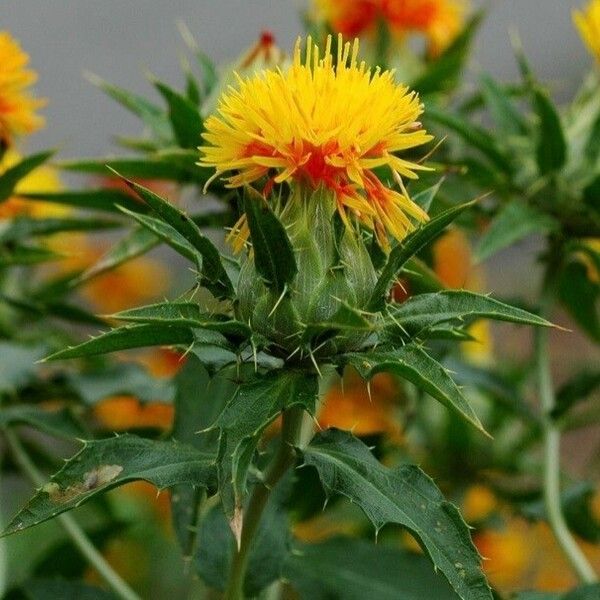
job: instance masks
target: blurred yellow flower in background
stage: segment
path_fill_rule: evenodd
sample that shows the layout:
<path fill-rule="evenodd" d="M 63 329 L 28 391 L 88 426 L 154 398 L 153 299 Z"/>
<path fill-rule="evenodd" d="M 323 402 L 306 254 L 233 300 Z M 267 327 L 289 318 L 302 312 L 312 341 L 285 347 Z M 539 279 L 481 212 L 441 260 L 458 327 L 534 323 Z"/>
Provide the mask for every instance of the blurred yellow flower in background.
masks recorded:
<path fill-rule="evenodd" d="M 332 39 L 329 35 L 324 54 L 308 37 L 303 58 L 300 39 L 296 45 L 293 64 L 288 70 L 268 69 L 239 83 L 239 89 L 230 89 L 220 100 L 217 113 L 206 120 L 204 138 L 208 144 L 202 147 L 201 166 L 217 169 L 212 179 L 226 173 L 227 186 L 233 188 L 265 179 L 265 193 L 275 183 L 294 182 L 313 191 L 321 186 L 334 194 L 339 214 L 349 227 L 351 215 L 374 231 L 382 247 L 388 247 L 387 233 L 400 240 L 414 227 L 409 217 L 421 221 L 428 219 L 426 213 L 409 199 L 407 195 L 385 186 L 374 172 L 376 168 L 386 168 L 403 189 L 401 177 L 416 178 L 415 172 L 426 167 L 397 156 L 398 152 L 419 146 L 431 140 L 417 120 L 423 109 L 416 93 L 396 84 L 392 71 L 369 70 L 364 62 L 358 63 L 358 40 L 351 44 L 338 39 L 337 58 L 333 56 Z M 240 249 L 248 235 L 246 223 L 241 221 L 234 237 L 236 249 Z"/>
<path fill-rule="evenodd" d="M 44 119 L 35 112 L 45 104 L 45 100 L 33 97 L 27 89 L 37 81 L 37 73 L 27 68 L 29 57 L 21 48 L 18 42 L 7 31 L 0 31 L 0 144 L 9 145 L 13 142 L 15 136 L 32 133 L 44 125 Z"/>
<path fill-rule="evenodd" d="M 573 19 L 575 24 L 578 29 L 582 39 L 590 52 L 600 64 L 600 0 L 591 0 L 584 9 L 573 11 Z"/>
<path fill-rule="evenodd" d="M 401 38 L 409 35 L 418 34 L 425 37 L 428 54 L 432 57 L 436 57 L 447 48 L 461 31 L 464 25 L 467 4 L 461 0 L 314 0 L 314 15 L 316 20 L 325 22 L 332 30 L 349 37 L 359 36 L 374 32 L 380 22 L 386 24 L 392 33 Z"/>

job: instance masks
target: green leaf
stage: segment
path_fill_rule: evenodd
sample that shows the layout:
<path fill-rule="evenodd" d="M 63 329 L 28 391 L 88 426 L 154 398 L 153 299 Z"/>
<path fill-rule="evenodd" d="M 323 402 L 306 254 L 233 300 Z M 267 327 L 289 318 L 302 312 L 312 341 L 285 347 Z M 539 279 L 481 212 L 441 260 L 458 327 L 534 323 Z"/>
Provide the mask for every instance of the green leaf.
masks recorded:
<path fill-rule="evenodd" d="M 172 403 L 174 396 L 174 388 L 171 379 L 155 377 L 139 364 L 131 362 L 118 362 L 95 370 L 77 371 L 65 375 L 68 385 L 77 395 L 83 403 L 89 406 L 93 406 L 105 399 L 110 397 L 124 395 L 133 396 L 141 402 L 151 402 Z"/>
<path fill-rule="evenodd" d="M 156 214 L 180 234 L 202 255 L 202 284 L 219 299 L 231 298 L 233 294 L 232 284 L 224 268 L 219 251 L 209 239 L 203 235 L 198 227 L 187 214 L 183 213 L 176 207 L 144 187 L 125 179 L 126 184 L 138 194 Z"/>
<path fill-rule="evenodd" d="M 422 208 L 425 212 L 429 212 L 431 205 L 441 186 L 445 179 L 440 179 L 436 184 L 416 194 L 412 198 L 413 202 Z"/>
<path fill-rule="evenodd" d="M 88 210 L 94 210 L 112 212 L 118 212 L 118 205 L 137 212 L 144 211 L 145 206 L 123 191 L 107 189 L 93 189 L 91 190 L 68 190 L 57 192 L 53 192 L 43 193 L 39 192 L 25 193 L 19 196 L 26 200 L 48 202 L 62 204 Z M 102 164 L 102 175 L 107 173 L 106 165 Z"/>
<path fill-rule="evenodd" d="M 548 321 L 529 312 L 503 303 L 490 297 L 466 291 L 448 290 L 437 293 L 416 295 L 399 304 L 390 306 L 388 310 L 394 324 L 392 328 L 400 331 L 394 332 L 397 337 L 402 338 L 418 336 L 437 325 L 450 322 L 466 325 L 478 318 L 483 318 L 529 325 L 546 326 L 552 326 Z"/>
<path fill-rule="evenodd" d="M 257 375 L 240 384 L 236 393 L 212 426 L 220 431 L 219 466 L 218 464 L 220 490 L 225 511 L 229 518 L 233 517 L 235 511 L 241 509 L 246 489 L 247 475 L 257 443 L 266 427 L 285 409 L 295 406 L 302 407 L 313 415 L 318 393 L 317 376 L 291 371 L 273 371 L 265 375 Z"/>
<path fill-rule="evenodd" d="M 36 363 L 43 357 L 47 350 L 43 345 L 27 345 L 11 341 L 0 341 L 0 355 L 2 358 L 0 361 L 0 393 L 5 392 L 13 393 L 19 388 L 27 384 L 28 380 L 33 376 L 36 370 Z"/>
<path fill-rule="evenodd" d="M 27 600 L 116 600 L 116 596 L 102 588 L 90 585 L 86 583 L 77 581 L 36 577 L 36 578 L 26 581 L 22 586 L 23 592 Z"/>
<path fill-rule="evenodd" d="M 493 165 L 499 170 L 504 173 L 510 174 L 514 170 L 512 162 L 509 156 L 500 148 L 492 135 L 482 127 L 449 112 L 427 104 L 425 111 L 427 119 L 445 127 L 456 133 L 467 145 L 480 151 L 488 160 Z"/>
<path fill-rule="evenodd" d="M 203 129 L 203 122 L 197 106 L 186 97 L 160 81 L 155 81 L 154 84 L 167 103 L 169 111 L 169 118 L 173 131 L 178 142 L 183 148 L 197 148 L 201 141 L 201 136 Z"/>
<path fill-rule="evenodd" d="M 415 81 L 410 85 L 422 95 L 452 90 L 456 85 L 460 76 L 464 71 L 466 61 L 469 56 L 473 39 L 483 18 L 483 10 L 474 15 L 466 26 L 449 47 L 438 57 L 430 62 L 425 72 Z"/>
<path fill-rule="evenodd" d="M 159 218 L 133 212 L 123 208 L 122 212 L 130 217 L 161 241 L 167 244 L 179 254 L 193 263 L 198 269 L 200 265 L 199 257 L 194 247 L 180 234 L 170 225 Z"/>
<path fill-rule="evenodd" d="M 170 131 L 169 124 L 166 113 L 159 107 L 153 104 L 143 97 L 124 89 L 109 83 L 94 74 L 87 74 L 88 80 L 95 85 L 128 110 L 140 118 L 143 122 L 158 138 L 165 139 L 170 139 Z"/>
<path fill-rule="evenodd" d="M 282 294 L 286 288 L 293 280 L 297 272 L 297 267 L 293 249 L 284 227 L 267 204 L 264 198 L 248 185 L 245 189 L 244 206 L 251 235 L 255 266 L 257 270 L 264 280 L 267 286 L 273 288 L 277 294 Z"/>
<path fill-rule="evenodd" d="M 385 305 L 385 300 L 390 288 L 407 262 L 411 258 L 442 233 L 445 228 L 467 209 L 474 205 L 472 201 L 449 209 L 436 216 L 405 238 L 402 243 L 393 248 L 378 280 L 368 304 L 368 310 L 381 311 Z"/>
<path fill-rule="evenodd" d="M 345 354 L 341 358 L 344 364 L 349 364 L 355 368 L 364 379 L 369 380 L 376 374 L 382 372 L 392 373 L 412 383 L 418 388 L 431 396 L 484 433 L 483 427 L 476 414 L 458 387 L 443 366 L 434 359 L 421 348 L 413 344 L 407 344 L 397 349 L 388 351 L 372 351 L 367 355 L 360 353 Z"/>
<path fill-rule="evenodd" d="M 19 181 L 31 172 L 48 160 L 54 153 L 54 151 L 46 151 L 26 157 L 16 164 L 4 171 L 0 176 L 0 204 L 12 196 Z"/>
<path fill-rule="evenodd" d="M 347 432 L 331 429 L 317 434 L 311 443 L 303 450 L 299 450 L 306 464 L 315 467 L 328 494 L 335 493 L 341 494 L 355 503 L 362 509 L 378 531 L 387 523 L 395 523 L 407 528 L 419 542 L 437 569 L 441 571 L 462 600 L 492 600 L 491 591 L 480 567 L 480 556 L 471 541 L 468 527 L 455 506 L 446 500 L 430 478 L 415 465 L 404 465 L 391 469 L 383 466 L 373 456 L 366 445 Z"/>
<path fill-rule="evenodd" d="M 489 75 L 484 73 L 480 78 L 481 87 L 484 99 L 494 121 L 500 132 L 512 135 L 526 135 L 528 131 L 527 123 L 516 106 L 512 102 L 511 96 L 506 88 L 500 85 Z"/>
<path fill-rule="evenodd" d="M 595 341 L 600 341 L 600 285 L 589 280 L 587 266 L 577 260 L 566 265 L 560 276 L 559 285 L 559 298 L 581 329 Z"/>
<path fill-rule="evenodd" d="M 554 219 L 532 207 L 520 199 L 516 199 L 506 204 L 495 217 L 487 230 L 481 238 L 475 251 L 475 257 L 477 261 L 484 261 L 499 251 L 533 234 L 539 234 L 544 235 L 557 228 L 558 224 Z"/>
<path fill-rule="evenodd" d="M 458 597 L 443 578 L 435 574 L 430 563 L 425 557 L 383 544 L 375 544 L 359 539 L 337 537 L 318 544 L 297 544 L 286 560 L 284 568 L 284 576 L 301 596 L 313 600 L 330 600 L 334 598 L 348 600 L 422 600 L 429 598 L 437 600 L 456 600 Z"/>
<path fill-rule="evenodd" d="M 76 287 L 86 282 L 103 273 L 110 271 L 123 264 L 135 258 L 148 252 L 160 243 L 160 238 L 150 230 L 144 227 L 140 227 L 131 231 L 128 235 L 117 242 L 104 254 L 100 258 L 97 262 L 77 277 L 71 282 L 70 287 Z"/>
<path fill-rule="evenodd" d="M 85 442 L 83 448 L 72 458 L 35 495 L 7 526 L 2 535 L 12 534 L 50 519 L 59 514 L 77 507 L 99 494 L 126 483 L 137 480 L 146 480 L 161 490 L 183 482 L 206 488 L 212 488 L 214 477 L 214 455 L 198 451 L 190 446 L 173 442 L 154 441 L 131 435 L 124 435 L 103 440 Z"/>
<path fill-rule="evenodd" d="M 585 585 L 569 592 L 562 597 L 561 600 L 597 600 L 600 595 L 600 584 L 596 583 L 595 584 Z"/>
<path fill-rule="evenodd" d="M 7 267 L 21 265 L 32 265 L 61 259 L 63 256 L 43 247 L 15 244 L 11 242 L 7 244 L 0 244 L 0 267 Z"/>
<path fill-rule="evenodd" d="M 538 138 L 536 148 L 536 157 L 539 173 L 545 175 L 560 170 L 567 160 L 567 147 L 563 129 L 558 112 L 545 91 L 536 85 L 533 90 L 533 105 L 539 120 Z"/>
<path fill-rule="evenodd" d="M 48 235 L 64 232 L 75 231 L 103 230 L 121 227 L 123 224 L 117 221 L 93 219 L 59 218 L 35 219 L 24 217 L 17 217 L 17 218 L 0 222 L 0 243 L 20 240 L 24 238 Z"/>
<path fill-rule="evenodd" d="M 155 324 L 140 324 L 138 325 L 130 325 L 113 329 L 78 345 L 68 347 L 49 356 L 45 360 L 49 361 L 76 358 L 80 358 L 109 353 L 117 351 L 144 347 L 174 345 L 191 345 L 195 339 L 193 333 L 189 327 L 160 326 Z"/>
<path fill-rule="evenodd" d="M 8 406 L 0 409 L 0 427 L 5 427 L 13 425 L 26 425 L 49 434 L 56 437 L 71 439 L 81 438 L 85 436 L 86 432 L 80 423 L 68 408 L 63 408 L 56 410 L 47 410 L 37 406 L 22 404 L 20 405 Z"/>
<path fill-rule="evenodd" d="M 597 391 L 600 387 L 600 371 L 596 371 L 584 370 L 573 376 L 560 387 L 556 394 L 556 404 L 551 416 L 555 418 L 560 418 L 565 414 L 573 407 L 582 401 L 586 400 L 589 396 Z"/>
<path fill-rule="evenodd" d="M 113 319 L 138 323 L 156 323 L 160 325 L 187 326 L 194 328 L 216 331 L 224 335 L 244 340 L 251 338 L 251 330 L 246 324 L 223 315 L 202 313 L 198 304 L 193 302 L 165 302 L 127 310 L 111 315 Z"/>
<path fill-rule="evenodd" d="M 157 157 L 147 156 L 140 158 L 128 158 L 109 156 L 104 158 L 94 159 L 80 159 L 58 162 L 57 166 L 65 170 L 94 174 L 104 176 L 108 175 L 107 167 L 109 166 L 123 176 L 128 177 L 148 179 L 160 179 L 180 181 L 188 181 L 189 173 L 177 165 Z"/>

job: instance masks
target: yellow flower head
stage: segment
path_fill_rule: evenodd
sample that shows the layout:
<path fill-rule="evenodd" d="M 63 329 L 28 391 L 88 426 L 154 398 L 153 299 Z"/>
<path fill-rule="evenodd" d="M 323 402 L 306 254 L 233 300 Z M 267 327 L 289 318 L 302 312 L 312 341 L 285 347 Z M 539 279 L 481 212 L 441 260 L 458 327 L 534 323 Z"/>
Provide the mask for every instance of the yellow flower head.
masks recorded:
<path fill-rule="evenodd" d="M 346 44 L 339 36 L 337 58 L 332 55 L 332 38 L 328 38 L 324 54 L 320 55 L 319 49 L 308 37 L 305 58 L 301 56 L 300 39 L 296 45 L 293 63 L 287 70 L 268 70 L 239 82 L 239 89 L 230 88 L 220 100 L 218 112 L 206 120 L 204 137 L 208 145 L 201 147 L 203 155 L 200 165 L 217 168 L 213 178 L 227 172 L 226 185 L 233 188 L 264 179 L 267 192 L 274 183 L 292 182 L 309 189 L 325 188 L 335 196 L 338 211 L 347 226 L 350 214 L 375 231 L 382 246 L 387 246 L 386 232 L 401 240 L 412 227 L 410 217 L 423 221 L 428 217 L 407 195 L 386 187 L 373 170 L 386 167 L 403 191 L 402 177 L 416 178 L 415 170 L 425 168 L 396 155 L 400 152 L 422 145 L 431 139 L 417 120 L 423 110 L 416 93 L 394 83 L 394 72 L 368 69 L 364 62 L 357 63 L 358 41 Z"/>
<path fill-rule="evenodd" d="M 33 132 L 41 127 L 44 123 L 44 119 L 35 113 L 37 109 L 44 105 L 45 101 L 31 96 L 27 90 L 36 80 L 37 76 L 35 72 L 26 68 L 29 58 L 9 33 L 0 31 L 0 142 L 8 145 L 14 136 Z"/>
<path fill-rule="evenodd" d="M 600 0 L 591 0 L 583 10 L 575 10 L 573 13 L 573 20 L 578 29 L 583 40 L 594 57 L 600 64 Z"/>
<path fill-rule="evenodd" d="M 375 31 L 378 22 L 384 22 L 395 35 L 418 34 L 425 36 L 428 44 L 428 51 L 431 56 L 437 56 L 450 45 L 463 28 L 466 12 L 466 4 L 464 0 L 314 0 L 314 13 L 317 19 L 326 23 L 335 31 L 347 36 L 361 35 Z"/>

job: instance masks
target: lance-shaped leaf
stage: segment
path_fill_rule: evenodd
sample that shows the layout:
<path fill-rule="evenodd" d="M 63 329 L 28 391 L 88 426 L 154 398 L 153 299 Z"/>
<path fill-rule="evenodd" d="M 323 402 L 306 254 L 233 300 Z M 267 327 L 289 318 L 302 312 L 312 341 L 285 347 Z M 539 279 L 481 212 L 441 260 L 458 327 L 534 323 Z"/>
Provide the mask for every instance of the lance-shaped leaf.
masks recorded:
<path fill-rule="evenodd" d="M 146 212 L 146 207 L 127 193 L 119 190 L 111 189 L 90 189 L 88 190 L 67 190 L 55 192 L 32 192 L 20 194 L 20 197 L 29 201 L 38 201 L 71 206 L 81 209 L 110 212 L 114 213 L 119 211 L 118 207 L 121 206 L 135 212 Z M 103 173 L 106 173 L 106 165 L 104 165 Z"/>
<path fill-rule="evenodd" d="M 68 347 L 49 356 L 44 360 L 57 360 L 79 358 L 110 353 L 117 351 L 143 347 L 177 345 L 191 345 L 195 340 L 194 332 L 188 327 L 160 326 L 153 324 L 136 324 L 113 329 L 78 345 Z"/>
<path fill-rule="evenodd" d="M 316 376 L 294 371 L 274 371 L 266 375 L 257 375 L 249 380 L 240 384 L 237 392 L 219 416 L 213 426 L 221 431 L 219 455 L 219 480 L 223 504 L 228 516 L 232 518 L 236 509 L 240 510 L 246 488 L 247 475 L 256 446 L 264 429 L 284 410 L 293 406 L 300 406 L 314 414 L 318 390 L 318 386 Z"/>
<path fill-rule="evenodd" d="M 0 176 L 0 203 L 7 200 L 13 193 L 19 181 L 35 169 L 43 164 L 49 158 L 53 155 L 54 151 L 46 151 L 26 157 L 14 165 L 5 170 Z"/>
<path fill-rule="evenodd" d="M 457 600 L 457 596 L 442 576 L 434 573 L 431 563 L 423 556 L 384 544 L 376 544 L 363 540 L 344 537 L 337 537 L 318 544 L 297 544 L 288 556 L 284 566 L 284 576 L 302 597 L 314 600 L 329 600 L 334 597 L 349 600 L 421 600 L 428 598 L 439 600 Z"/>
<path fill-rule="evenodd" d="M 202 313 L 198 304 L 191 302 L 165 302 L 127 310 L 111 315 L 113 319 L 138 323 L 148 323 L 167 324 L 175 326 L 187 326 L 198 329 L 206 329 L 219 332 L 225 336 L 235 338 L 239 340 L 248 340 L 251 336 L 251 330 L 245 323 L 230 318 L 225 315 Z"/>
<path fill-rule="evenodd" d="M 15 219 L 4 221 L 0 224 L 0 243 L 19 240 L 30 237 L 34 237 L 54 234 L 63 232 L 78 231 L 101 230 L 122 227 L 123 223 L 117 221 L 94 219 L 59 218 L 37 219 L 33 219 L 25 217 L 19 217 Z"/>
<path fill-rule="evenodd" d="M 373 351 L 367 355 L 359 353 L 343 355 L 341 359 L 343 363 L 352 365 L 364 379 L 370 380 L 375 374 L 382 372 L 392 373 L 408 381 L 440 402 L 481 431 L 485 433 L 480 421 L 472 408 L 445 368 L 420 347 L 413 344 L 407 344 L 397 349 L 388 351 Z"/>
<path fill-rule="evenodd" d="M 469 202 L 447 210 L 439 214 L 417 230 L 413 232 L 392 250 L 377 282 L 368 305 L 369 310 L 378 311 L 383 309 L 388 291 L 409 259 L 416 254 L 443 232 L 443 230 L 468 208 L 472 206 L 474 202 Z"/>
<path fill-rule="evenodd" d="M 155 441 L 131 435 L 125 435 L 102 440 L 85 442 L 82 450 L 73 457 L 35 495 L 8 525 L 2 535 L 10 534 L 38 524 L 79 506 L 93 497 L 110 489 L 135 480 L 146 480 L 161 490 L 183 482 L 211 489 L 214 482 L 214 455 L 199 451 L 190 446 L 173 442 Z"/>
<path fill-rule="evenodd" d="M 558 224 L 553 218 L 518 199 L 505 205 L 494 218 L 489 227 L 480 240 L 475 251 L 476 261 L 484 261 L 499 251 L 506 248 L 530 235 L 537 234 L 546 234 L 557 228 Z"/>
<path fill-rule="evenodd" d="M 33 405 L 21 404 L 7 407 L 0 409 L 0 427 L 6 427 L 12 425 L 26 425 L 49 434 L 56 437 L 69 439 L 80 438 L 86 434 L 85 430 L 80 423 L 75 417 L 72 411 L 67 408 L 63 408 L 56 410 L 49 410 Z"/>
<path fill-rule="evenodd" d="M 536 156 L 538 168 L 541 175 L 545 175 L 558 170 L 564 165 L 567 157 L 567 148 L 563 128 L 556 108 L 544 90 L 536 85 L 533 90 L 533 104 L 539 120 L 538 136 L 536 150 Z"/>
<path fill-rule="evenodd" d="M 540 326 L 553 326 L 548 321 L 527 311 L 503 303 L 490 297 L 467 291 L 448 290 L 437 293 L 421 294 L 412 297 L 402 303 L 388 307 L 388 311 L 393 323 L 388 329 L 393 331 L 393 335 L 400 338 L 413 337 L 423 333 L 439 324 L 453 322 L 466 325 L 477 318 L 485 318 L 522 324 Z"/>
<path fill-rule="evenodd" d="M 220 253 L 211 241 L 201 233 L 199 228 L 188 215 L 182 212 L 173 205 L 148 189 L 133 182 L 125 179 L 126 184 L 137 193 L 155 213 L 189 242 L 202 257 L 202 282 L 218 299 L 232 298 L 233 287 L 222 263 Z"/>
<path fill-rule="evenodd" d="M 317 434 L 313 440 L 301 453 L 305 464 L 316 468 L 327 493 L 341 494 L 360 506 L 378 530 L 388 523 L 395 523 L 407 528 L 419 542 L 437 569 L 439 569 L 462 600 L 491 600 L 492 594 L 480 567 L 480 557 L 471 540 L 468 528 L 456 507 L 446 500 L 430 478 L 415 465 L 404 465 L 391 469 L 385 467 L 376 460 L 366 445 L 347 432 L 331 429 Z"/>
<path fill-rule="evenodd" d="M 6 244 L 0 244 L 0 267 L 5 267 L 21 265 L 32 265 L 61 259 L 63 256 L 49 249 L 43 247 L 19 244 L 10 242 Z"/>
<path fill-rule="evenodd" d="M 169 118 L 173 131 L 178 143 L 185 148 L 196 148 L 201 142 L 201 134 L 203 130 L 203 122 L 197 106 L 187 98 L 167 85 L 159 81 L 155 81 L 154 84 L 167 103 L 169 111 Z"/>
<path fill-rule="evenodd" d="M 483 74 L 480 79 L 482 92 L 485 103 L 489 110 L 494 121 L 500 132 L 511 135 L 526 135 L 528 130 L 528 124 L 512 100 L 509 90 L 499 84 L 491 77 L 487 74 Z"/>
<path fill-rule="evenodd" d="M 260 274 L 268 287 L 272 288 L 279 294 L 283 293 L 287 285 L 292 282 L 297 272 L 297 267 L 293 249 L 284 227 L 267 204 L 264 198 L 248 185 L 245 189 L 244 206 L 252 241 L 256 269 Z"/>

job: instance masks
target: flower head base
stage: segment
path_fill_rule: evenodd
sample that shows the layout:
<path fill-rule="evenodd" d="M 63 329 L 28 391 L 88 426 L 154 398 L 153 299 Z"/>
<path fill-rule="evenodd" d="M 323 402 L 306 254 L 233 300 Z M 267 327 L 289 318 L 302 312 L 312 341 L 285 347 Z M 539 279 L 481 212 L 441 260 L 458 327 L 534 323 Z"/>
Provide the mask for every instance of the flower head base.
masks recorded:
<path fill-rule="evenodd" d="M 397 153 L 422 145 L 431 139 L 418 122 L 422 107 L 416 94 L 395 83 L 393 72 L 368 69 L 364 62 L 357 63 L 358 42 L 344 44 L 340 35 L 337 57 L 332 54 L 332 38 L 328 39 L 324 55 L 308 38 L 304 60 L 299 40 L 296 46 L 293 63 L 288 70 L 267 70 L 246 80 L 239 80 L 239 89 L 231 89 L 222 97 L 217 114 L 207 118 L 204 138 L 210 145 L 202 147 L 202 166 L 216 168 L 215 178 L 225 173 L 228 187 L 236 188 L 263 179 L 266 192 L 275 184 L 288 182 L 309 190 L 324 188 L 334 196 L 339 214 L 349 228 L 353 217 L 374 231 L 382 247 L 388 246 L 387 233 L 401 240 L 413 226 L 411 219 L 426 220 L 426 215 L 406 194 L 387 187 L 373 171 L 385 167 L 404 191 L 403 178 L 416 178 L 416 171 L 425 167 L 399 157 Z"/>
<path fill-rule="evenodd" d="M 33 132 L 43 126 L 43 118 L 36 114 L 36 110 L 45 104 L 44 100 L 34 98 L 26 91 L 37 79 L 36 73 L 26 68 L 29 58 L 27 54 L 23 52 L 18 43 L 12 38 L 8 32 L 0 32 L 0 142 L 6 145 L 10 143 L 15 135 L 21 135 Z"/>
<path fill-rule="evenodd" d="M 449 46 L 462 29 L 466 12 L 464 0 L 314 0 L 316 18 L 326 23 L 335 31 L 347 36 L 363 35 L 373 32 L 379 22 L 385 23 L 394 34 L 402 37 L 408 34 L 419 34 L 426 37 L 429 56 L 437 56 Z"/>
<path fill-rule="evenodd" d="M 591 53 L 600 64 L 600 0 L 591 0 L 584 10 L 575 10 L 573 13 L 573 20 L 578 29 L 583 40 Z"/>

